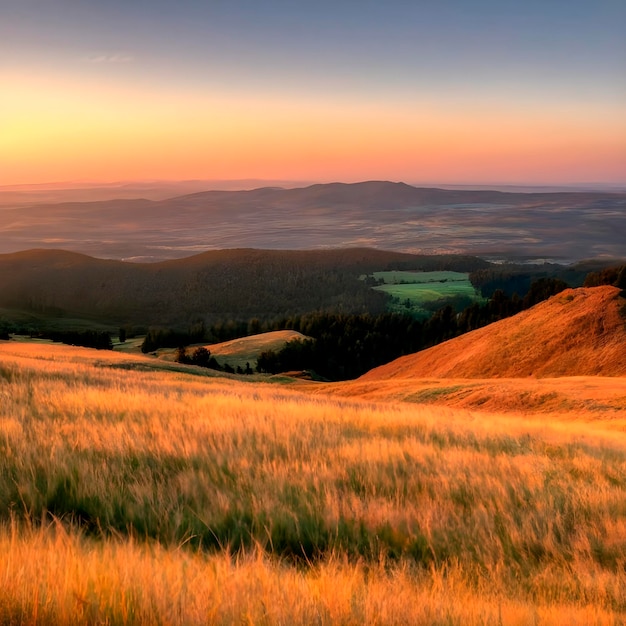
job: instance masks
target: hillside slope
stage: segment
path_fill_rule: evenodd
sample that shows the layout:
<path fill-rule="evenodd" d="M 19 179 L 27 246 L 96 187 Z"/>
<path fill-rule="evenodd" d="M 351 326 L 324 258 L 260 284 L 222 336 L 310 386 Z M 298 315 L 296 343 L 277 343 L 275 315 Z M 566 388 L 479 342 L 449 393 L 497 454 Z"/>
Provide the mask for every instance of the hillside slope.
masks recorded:
<path fill-rule="evenodd" d="M 293 330 L 279 330 L 253 335 L 219 343 L 209 344 L 205 346 L 222 367 L 227 364 L 234 368 L 240 367 L 244 370 L 248 364 L 254 368 L 261 353 L 267 350 L 279 351 L 290 341 L 297 339 L 307 339 L 305 335 Z M 169 361 L 175 361 L 177 349 L 164 348 L 157 351 L 159 358 Z M 198 346 L 190 346 L 189 353 Z"/>
<path fill-rule="evenodd" d="M 536 306 L 513 317 L 495 323 L 421 352 L 401 358 L 368 372 L 359 380 L 368 381 L 413 378 L 487 378 L 583 376 L 626 376 L 626 320 L 619 312 L 626 302 L 616 287 L 604 286 L 593 288 L 569 289 Z"/>
<path fill-rule="evenodd" d="M 7 319 L 11 319 L 10 310 L 45 318 L 85 318 L 113 324 L 178 325 L 184 328 L 200 319 L 208 323 L 221 320 L 271 319 L 321 310 L 341 311 L 347 313 L 382 313 L 385 309 L 386 296 L 371 289 L 359 276 L 383 269 L 448 269 L 468 271 L 489 265 L 476 257 L 444 255 L 440 256 L 422 256 L 364 248 L 320 250 L 261 250 L 249 249 L 215 250 L 181 259 L 157 263 L 134 263 L 97 259 L 80 254 L 58 250 L 32 250 L 0 256 L 0 308 L 4 308 Z"/>

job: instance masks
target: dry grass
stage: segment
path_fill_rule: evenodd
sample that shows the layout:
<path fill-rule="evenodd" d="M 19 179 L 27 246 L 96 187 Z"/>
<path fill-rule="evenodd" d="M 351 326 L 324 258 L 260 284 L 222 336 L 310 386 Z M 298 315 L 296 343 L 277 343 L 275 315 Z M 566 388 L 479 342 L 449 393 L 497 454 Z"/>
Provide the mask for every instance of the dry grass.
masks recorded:
<path fill-rule="evenodd" d="M 585 430 L 591 427 L 626 432 L 626 377 L 607 377 L 577 376 L 557 378 L 457 379 L 417 378 L 394 378 L 386 380 L 361 379 L 339 383 L 315 385 L 299 382 L 293 387 L 316 394 L 365 399 L 372 401 L 403 401 L 434 406 L 451 407 L 495 413 L 506 413 L 512 417 L 523 417 L 528 421 L 538 420 L 572 424 L 582 424 Z"/>
<path fill-rule="evenodd" d="M 399 564 L 351 562 L 335 555 L 308 568 L 295 568 L 257 552 L 236 556 L 224 552 L 210 555 L 179 549 L 165 549 L 159 545 L 117 540 L 95 541 L 53 522 L 50 528 L 26 529 L 5 526 L 0 533 L 0 621 L 4 624 L 268 624 L 397 624 L 432 626 L 457 624 L 467 626 L 548 624 L 613 625 L 621 622 L 614 611 L 601 608 L 593 600 L 582 606 L 571 606 L 565 590 L 548 604 L 534 604 L 512 599 L 508 590 L 493 576 L 470 581 L 462 568 L 452 565 L 439 569 L 418 569 L 407 561 Z M 588 579 L 602 573 L 588 572 Z M 607 581 L 597 580 L 596 587 Z"/>
<path fill-rule="evenodd" d="M 306 395 L 270 385 L 191 377 L 180 373 L 132 371 L 142 358 L 59 346 L 3 343 L 0 352 L 0 623 L 233 623 L 580 624 L 619 624 L 626 618 L 626 445 L 622 433 L 581 422 L 532 420 L 423 405 L 380 403 Z"/>
<path fill-rule="evenodd" d="M 536 376 L 542 377 L 579 376 L 626 376 L 626 323 L 620 311 L 625 302 L 617 287 L 604 286 L 567 290 L 511 318 L 505 319 L 421 352 L 401 358 L 368 372 L 362 379 L 371 381 L 392 378 L 498 378 Z"/>
<path fill-rule="evenodd" d="M 290 341 L 297 339 L 305 339 L 306 337 L 297 331 L 289 330 L 268 332 L 205 346 L 222 366 L 226 363 L 234 368 L 240 367 L 245 370 L 247 363 L 254 369 L 261 352 L 269 350 L 279 351 Z M 165 360 L 174 361 L 176 354 L 176 349 L 158 349 L 158 356 Z M 190 352 L 202 343 L 189 347 Z"/>

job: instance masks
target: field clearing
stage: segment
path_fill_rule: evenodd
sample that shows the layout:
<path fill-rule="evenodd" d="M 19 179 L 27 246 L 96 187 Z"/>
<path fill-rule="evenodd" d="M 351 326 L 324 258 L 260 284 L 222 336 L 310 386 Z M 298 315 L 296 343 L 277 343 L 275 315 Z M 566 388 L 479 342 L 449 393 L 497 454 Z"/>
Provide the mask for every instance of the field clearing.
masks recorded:
<path fill-rule="evenodd" d="M 469 274 L 464 272 L 446 271 L 422 271 L 418 272 L 404 271 L 399 271 L 381 271 L 373 273 L 374 278 L 378 280 L 383 280 L 385 284 L 395 284 L 408 283 L 413 284 L 443 282 L 464 282 L 469 280 Z"/>
<path fill-rule="evenodd" d="M 469 280 L 469 274 L 465 273 L 448 271 L 423 272 L 395 271 L 373 272 L 373 277 L 378 280 L 383 280 L 385 284 L 373 287 L 373 289 L 389 294 L 393 299 L 389 309 L 396 312 L 410 312 L 418 316 L 429 317 L 433 312 L 449 303 L 456 303 L 458 308 L 462 308 L 476 302 L 482 303 L 486 300 L 480 296 Z"/>
<path fill-rule="evenodd" d="M 388 402 L 310 394 L 329 386 L 281 386 L 188 375 L 183 371 L 144 371 L 137 365 L 147 357 L 51 345 L 0 342 L 0 623 L 4 623 L 333 624 L 618 624 L 626 619 L 626 440 L 610 423 L 616 411 L 596 412 L 592 421 L 575 420 L 575 409 L 562 417 L 491 413 L 419 403 Z"/>
<path fill-rule="evenodd" d="M 141 347 L 145 339 L 145 335 L 130 338 L 126 338 L 125 342 L 120 342 L 118 337 L 113 333 L 112 338 L 114 350 L 125 353 L 141 353 Z"/>
<path fill-rule="evenodd" d="M 470 297 L 478 300 L 474 287 L 468 282 L 455 281 L 450 283 L 429 283 L 391 284 L 374 287 L 375 290 L 384 292 L 403 301 L 408 300 L 416 304 L 421 304 L 458 296 L 466 297 Z"/>

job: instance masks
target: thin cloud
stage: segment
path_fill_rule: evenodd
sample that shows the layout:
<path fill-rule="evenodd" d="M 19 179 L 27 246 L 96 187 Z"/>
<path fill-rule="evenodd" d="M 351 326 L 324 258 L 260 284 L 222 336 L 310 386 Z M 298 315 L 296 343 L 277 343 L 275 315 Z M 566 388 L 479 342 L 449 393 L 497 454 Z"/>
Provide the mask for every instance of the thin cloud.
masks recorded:
<path fill-rule="evenodd" d="M 134 57 L 126 54 L 119 53 L 115 54 L 110 54 L 92 55 L 85 58 L 84 60 L 91 63 L 128 63 L 133 61 Z"/>

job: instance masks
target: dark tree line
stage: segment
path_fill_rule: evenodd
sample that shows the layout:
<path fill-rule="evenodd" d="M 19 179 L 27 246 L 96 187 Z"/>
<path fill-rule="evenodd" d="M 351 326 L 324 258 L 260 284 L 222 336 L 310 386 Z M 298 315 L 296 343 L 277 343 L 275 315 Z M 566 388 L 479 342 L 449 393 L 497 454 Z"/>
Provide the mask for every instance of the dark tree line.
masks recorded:
<path fill-rule="evenodd" d="M 275 373 L 294 370 L 310 370 L 327 379 L 338 380 L 354 378 L 382 362 L 386 362 L 402 354 L 416 351 L 422 342 L 423 324 L 409 316 L 389 313 L 376 316 L 365 315 L 346 315 L 321 313 L 293 319 L 288 326 L 313 338 L 289 341 L 279 352 L 264 351 L 258 359 L 257 368 L 260 372 Z"/>
<path fill-rule="evenodd" d="M 189 364 L 218 370 L 222 369 L 217 361 L 206 347 L 198 347 L 190 354 L 187 353 L 187 348 L 183 346 L 178 346 L 175 358 L 176 363 Z"/>
<path fill-rule="evenodd" d="M 82 331 L 50 331 L 39 333 L 36 336 L 40 338 L 50 339 L 53 341 L 75 346 L 87 347 L 92 348 L 113 350 L 113 345 L 110 334 L 106 331 L 88 330 Z"/>
<path fill-rule="evenodd" d="M 603 269 L 597 272 L 590 272 L 587 276 L 584 283 L 584 287 L 592 287 L 604 285 L 609 285 L 616 286 L 623 290 L 626 290 L 626 265 L 622 265 Z"/>
<path fill-rule="evenodd" d="M 152 352 L 160 348 L 174 348 L 204 341 L 205 337 L 204 329 L 197 332 L 192 331 L 184 332 L 166 328 L 150 328 L 147 333 L 140 349 L 144 353 Z"/>
<path fill-rule="evenodd" d="M 496 291 L 490 301 L 484 305 L 473 304 L 458 315 L 450 304 L 436 312 L 429 320 L 422 322 L 410 316 L 397 314 L 367 315 L 341 315 L 324 313 L 296 317 L 287 321 L 285 327 L 301 332 L 312 339 L 290 341 L 281 351 L 265 351 L 259 356 L 257 368 L 260 372 L 275 373 L 296 370 L 312 370 L 319 376 L 332 380 L 342 380 L 356 378 L 371 369 L 404 355 L 416 352 L 504 318 L 509 317 L 546 299 L 567 288 L 567 284 L 557 279 L 544 278 L 533 283 L 524 298 L 507 296 L 503 291 Z"/>
<path fill-rule="evenodd" d="M 229 373 L 233 373 L 250 375 L 254 373 L 248 361 L 244 370 L 240 365 L 235 368 L 226 363 L 222 366 L 219 363 L 206 347 L 202 346 L 195 348 L 189 355 L 185 346 L 178 346 L 176 354 L 175 361 L 179 363 L 199 366 Z"/>
<path fill-rule="evenodd" d="M 594 263 L 581 263 L 565 266 L 555 264 L 531 265 L 506 264 L 493 266 L 488 268 L 480 268 L 470 272 L 469 279 L 473 286 L 480 292 L 483 297 L 491 298 L 496 291 L 500 290 L 510 297 L 516 294 L 522 298 L 528 293 L 533 283 L 543 278 L 560 280 L 567 283 L 571 287 L 581 287 L 589 273 L 594 267 Z"/>
<path fill-rule="evenodd" d="M 278 329 L 281 321 L 277 320 L 267 320 L 262 322 L 257 318 L 253 318 L 245 322 L 231 319 L 222 320 L 208 326 L 201 321 L 194 323 L 187 332 L 169 328 L 149 327 L 141 347 L 142 353 L 149 353 L 161 348 L 176 348 L 182 346 L 187 346 L 194 343 L 217 343 Z"/>

